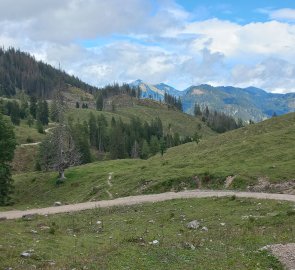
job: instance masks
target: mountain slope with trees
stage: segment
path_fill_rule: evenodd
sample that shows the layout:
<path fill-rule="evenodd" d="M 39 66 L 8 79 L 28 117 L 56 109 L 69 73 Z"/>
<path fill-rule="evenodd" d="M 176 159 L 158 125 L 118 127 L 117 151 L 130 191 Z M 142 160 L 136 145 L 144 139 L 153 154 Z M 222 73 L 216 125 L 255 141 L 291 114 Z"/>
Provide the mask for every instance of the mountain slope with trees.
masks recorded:
<path fill-rule="evenodd" d="M 30 173 L 14 176 L 16 191 L 14 197 L 17 206 L 37 204 L 41 206 L 50 205 L 55 201 L 59 200 L 70 203 L 86 201 L 93 199 L 105 199 L 109 198 L 107 190 L 117 197 L 127 196 L 132 194 L 151 193 L 200 187 L 209 188 L 224 188 L 225 179 L 229 176 L 236 176 L 230 187 L 237 189 L 247 189 L 248 186 L 257 184 L 261 178 L 272 183 L 285 183 L 294 181 L 295 169 L 294 165 L 295 157 L 295 143 L 294 139 L 295 129 L 295 113 L 285 115 L 277 117 L 255 124 L 201 140 L 198 144 L 193 142 L 168 149 L 163 157 L 159 154 L 147 160 L 133 159 L 102 161 L 72 168 L 66 171 L 67 181 L 57 188 L 55 185 L 56 173 Z M 112 171 L 112 188 L 107 184 L 107 177 Z M 30 189 L 25 188 L 30 185 Z M 44 197 L 45 192 L 48 196 Z"/>
<path fill-rule="evenodd" d="M 59 70 L 43 62 L 39 61 L 29 54 L 13 48 L 6 49 L 0 48 L 0 96 L 5 96 L 7 97 L 14 96 L 18 90 L 22 90 L 27 94 L 31 96 L 35 96 L 43 99 L 52 97 L 53 91 L 58 88 L 65 88 L 69 85 L 79 88 L 91 93 L 98 89 L 83 82 L 77 77 L 68 75 L 66 72 Z"/>

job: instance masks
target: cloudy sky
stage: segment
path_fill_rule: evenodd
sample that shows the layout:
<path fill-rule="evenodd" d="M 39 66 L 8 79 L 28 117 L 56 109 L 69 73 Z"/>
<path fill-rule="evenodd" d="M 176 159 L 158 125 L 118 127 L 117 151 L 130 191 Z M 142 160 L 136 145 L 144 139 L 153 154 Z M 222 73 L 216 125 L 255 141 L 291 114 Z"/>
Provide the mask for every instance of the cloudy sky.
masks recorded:
<path fill-rule="evenodd" d="M 63 69 L 91 84 L 101 86 L 113 82 L 128 82 L 139 79 L 152 83 L 164 82 L 182 90 L 189 86 L 204 83 L 215 85 L 253 86 L 260 87 L 270 92 L 295 92 L 295 0 L 243 0 L 239 1 L 233 0 L 224 1 L 214 0 L 65 0 L 0 0 L 0 44 L 6 48 L 12 46 L 31 53 L 38 59 L 56 66 L 60 63 Z"/>

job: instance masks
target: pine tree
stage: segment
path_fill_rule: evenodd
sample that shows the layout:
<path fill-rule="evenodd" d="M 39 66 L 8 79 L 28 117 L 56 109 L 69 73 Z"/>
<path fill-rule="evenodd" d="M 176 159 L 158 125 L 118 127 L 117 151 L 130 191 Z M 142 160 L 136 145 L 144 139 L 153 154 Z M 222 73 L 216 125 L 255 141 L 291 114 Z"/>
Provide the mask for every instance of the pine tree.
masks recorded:
<path fill-rule="evenodd" d="M 98 93 L 96 100 L 96 108 L 98 111 L 102 111 L 103 109 L 103 98 L 102 93 Z"/>
<path fill-rule="evenodd" d="M 78 150 L 81 155 L 81 163 L 84 164 L 89 163 L 91 162 L 91 158 L 90 147 L 88 138 L 89 136 L 88 132 L 88 128 L 87 124 L 86 127 L 84 124 L 76 123 L 75 125 L 71 126 L 71 131 L 73 135 L 73 138 L 75 142 L 75 144 Z"/>
<path fill-rule="evenodd" d="M 140 154 L 140 151 L 138 142 L 135 140 L 133 145 L 132 148 L 131 154 L 131 158 L 135 159 L 139 158 Z"/>
<path fill-rule="evenodd" d="M 50 119 L 54 122 L 58 122 L 58 111 L 57 107 L 56 98 L 54 98 L 51 103 L 50 106 Z"/>
<path fill-rule="evenodd" d="M 37 107 L 37 101 L 36 97 L 32 96 L 31 95 L 30 102 L 30 112 L 34 119 L 36 119 Z"/>
<path fill-rule="evenodd" d="M 150 151 L 152 155 L 154 155 L 160 151 L 160 146 L 159 141 L 157 136 L 153 135 L 151 138 L 150 145 Z"/>
<path fill-rule="evenodd" d="M 37 120 L 36 124 L 36 128 L 37 130 L 40 134 L 44 134 L 44 128 L 42 122 L 39 120 Z"/>
<path fill-rule="evenodd" d="M 140 155 L 142 159 L 147 159 L 149 157 L 150 153 L 150 149 L 148 144 L 146 140 L 144 140 L 142 144 L 141 151 L 141 155 Z"/>
<path fill-rule="evenodd" d="M 160 140 L 160 144 L 159 142 L 160 145 L 160 149 L 161 155 L 163 158 L 164 153 L 165 153 L 167 148 L 166 143 L 164 138 L 162 137 Z"/>
<path fill-rule="evenodd" d="M 14 154 L 14 150 L 16 146 L 16 141 L 15 136 L 12 125 L 8 121 L 4 119 L 3 115 L 0 112 L 0 150 L 1 148 L 0 155 L 0 205 L 7 205 L 12 201 L 10 196 L 13 190 L 12 180 L 11 175 L 11 168 L 9 164 L 13 158 Z"/>
<path fill-rule="evenodd" d="M 98 129 L 97 140 L 97 145 L 96 145 L 99 152 L 103 152 L 106 151 L 107 145 L 107 128 L 108 124 L 106 119 L 104 115 L 102 114 L 97 117 L 97 125 Z"/>
<path fill-rule="evenodd" d="M 49 115 L 48 104 L 45 100 L 43 101 L 39 100 L 37 103 L 36 117 L 37 121 L 41 122 L 42 125 L 48 125 L 49 121 Z"/>
<path fill-rule="evenodd" d="M 124 136 L 122 128 L 120 124 L 117 124 L 116 126 L 112 128 L 110 136 L 110 154 L 112 159 L 119 159 L 126 158 L 127 155 L 125 147 L 125 143 Z"/>
<path fill-rule="evenodd" d="M 91 112 L 89 116 L 90 116 L 89 119 L 88 126 L 89 124 L 89 138 L 91 146 L 96 146 L 97 144 L 98 130 L 97 126 L 96 119 L 93 113 Z"/>
<path fill-rule="evenodd" d="M 14 100 L 11 104 L 11 113 L 10 111 L 11 122 L 15 125 L 19 125 L 20 123 L 20 109 L 19 104 L 15 101 Z"/>
<path fill-rule="evenodd" d="M 202 114 L 201 110 L 200 105 L 196 103 L 194 109 L 194 115 L 197 116 L 201 116 Z"/>
<path fill-rule="evenodd" d="M 194 141 L 198 144 L 200 141 L 201 137 L 196 131 L 193 136 L 193 141 Z"/>

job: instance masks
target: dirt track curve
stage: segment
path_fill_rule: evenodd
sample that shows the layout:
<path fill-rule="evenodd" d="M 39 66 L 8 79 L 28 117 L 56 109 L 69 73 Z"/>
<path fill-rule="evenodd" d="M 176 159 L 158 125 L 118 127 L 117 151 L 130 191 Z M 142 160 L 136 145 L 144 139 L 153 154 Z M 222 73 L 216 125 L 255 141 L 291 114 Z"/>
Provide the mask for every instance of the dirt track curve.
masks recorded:
<path fill-rule="evenodd" d="M 23 215 L 34 214 L 44 215 L 70 212 L 74 212 L 84 210 L 102 207 L 109 207 L 116 206 L 131 205 L 150 202 L 156 202 L 184 198 L 194 198 L 217 197 L 234 196 L 242 198 L 268 199 L 284 201 L 288 201 L 295 202 L 295 195 L 262 193 L 247 192 L 225 191 L 211 191 L 193 190 L 188 191 L 184 191 L 176 193 L 172 192 L 168 192 L 159 194 L 143 195 L 124 197 L 111 200 L 107 200 L 66 205 L 43 208 L 26 210 L 23 211 L 19 210 L 15 210 L 3 212 L 0 212 L 0 219 L 17 219 L 22 217 Z"/>

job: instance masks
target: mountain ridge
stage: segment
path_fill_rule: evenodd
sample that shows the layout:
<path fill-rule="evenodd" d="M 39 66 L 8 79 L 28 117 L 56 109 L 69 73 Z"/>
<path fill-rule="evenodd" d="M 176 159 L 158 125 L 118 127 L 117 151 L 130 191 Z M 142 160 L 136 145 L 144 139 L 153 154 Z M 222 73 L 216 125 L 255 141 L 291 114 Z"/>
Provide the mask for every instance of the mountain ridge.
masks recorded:
<path fill-rule="evenodd" d="M 160 101 L 164 99 L 165 92 L 169 94 L 181 98 L 184 112 L 192 114 L 196 103 L 200 105 L 203 109 L 207 106 L 211 109 L 224 112 L 232 116 L 246 120 L 260 121 L 271 117 L 274 115 L 280 115 L 295 111 L 295 93 L 291 92 L 286 94 L 270 93 L 260 88 L 252 86 L 244 88 L 229 86 L 212 86 L 208 84 L 193 85 L 181 91 L 163 83 L 155 84 L 149 84 L 141 80 L 137 80 L 129 85 L 140 87 L 142 91 L 142 98 L 151 98 Z"/>

